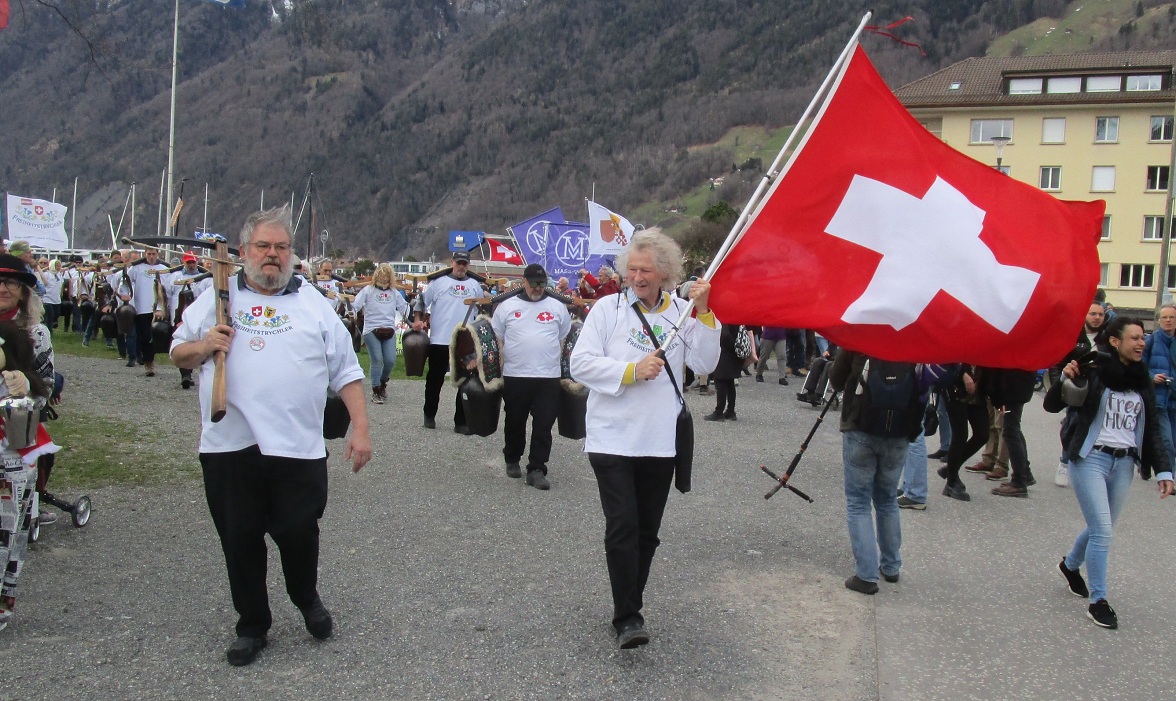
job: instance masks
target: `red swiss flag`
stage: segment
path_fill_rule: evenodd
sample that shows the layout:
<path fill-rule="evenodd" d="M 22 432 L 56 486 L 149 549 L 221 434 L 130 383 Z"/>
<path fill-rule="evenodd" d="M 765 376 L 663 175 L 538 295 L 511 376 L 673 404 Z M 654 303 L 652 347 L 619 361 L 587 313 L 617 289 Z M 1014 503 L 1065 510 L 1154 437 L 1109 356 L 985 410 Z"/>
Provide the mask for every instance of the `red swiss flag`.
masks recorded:
<path fill-rule="evenodd" d="M 509 246 L 493 239 L 487 239 L 489 245 L 491 254 L 490 261 L 494 261 L 518 264 L 523 262 L 521 256 L 513 249 Z"/>
<path fill-rule="evenodd" d="M 0 29 L 4 29 L 7 27 L 9 18 L 9 0 L 0 0 Z"/>
<path fill-rule="evenodd" d="M 1097 248 L 1106 203 L 1062 201 L 959 153 L 928 132 L 899 103 L 858 46 L 796 152 L 752 215 L 749 224 L 713 276 L 710 303 L 722 323 L 815 329 L 839 345 L 888 360 L 935 362 L 970 362 L 992 367 L 1039 369 L 1055 363 L 1071 349 L 1101 277 Z M 1022 138 L 1033 138 L 1026 123 Z"/>

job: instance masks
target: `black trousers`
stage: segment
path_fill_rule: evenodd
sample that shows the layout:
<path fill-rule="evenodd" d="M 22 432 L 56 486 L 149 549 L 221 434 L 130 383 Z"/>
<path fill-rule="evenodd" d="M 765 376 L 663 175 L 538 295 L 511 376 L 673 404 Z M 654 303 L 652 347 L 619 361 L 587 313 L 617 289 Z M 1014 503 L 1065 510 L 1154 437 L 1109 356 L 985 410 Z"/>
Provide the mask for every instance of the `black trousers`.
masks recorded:
<path fill-rule="evenodd" d="M 735 414 L 736 387 L 734 379 L 713 379 L 716 391 L 716 403 L 715 414 L 721 414 L 728 413 Z"/>
<path fill-rule="evenodd" d="M 449 347 L 445 345 L 430 344 L 427 357 L 428 365 L 425 378 L 425 391 L 424 414 L 426 418 L 435 419 L 439 405 L 440 392 L 446 381 L 445 374 L 449 369 Z M 466 424 L 464 408 L 458 395 L 454 415 L 455 426 Z"/>
<path fill-rule="evenodd" d="M 674 473 L 674 458 L 630 457 L 590 452 L 589 459 L 596 476 L 606 523 L 605 543 L 607 563 L 614 605 L 613 626 L 618 631 L 629 623 L 645 624 L 642 616 L 643 596 L 653 558 L 660 541 L 658 534 Z"/>
<path fill-rule="evenodd" d="M 532 417 L 532 432 L 527 470 L 540 470 L 546 475 L 552 442 L 552 430 L 558 411 L 561 390 L 559 378 L 504 377 L 502 394 L 505 415 L 504 430 L 505 442 L 503 452 L 506 463 L 519 462 L 526 445 L 526 427 L 528 416 Z"/>
<path fill-rule="evenodd" d="M 1002 431 L 1002 436 L 1008 448 L 1009 462 L 1012 472 L 1010 481 L 1015 486 L 1024 487 L 1028 485 L 1031 474 L 1026 442 L 1021 426 L 1022 415 L 1024 404 L 1010 404 L 1005 407 L 1007 412 L 1004 416 Z"/>
<path fill-rule="evenodd" d="M 952 438 L 948 451 L 948 461 L 946 470 L 949 475 L 947 479 L 949 483 L 956 484 L 960 482 L 959 475 L 963 463 L 971 457 L 987 443 L 988 435 L 988 417 L 986 403 L 971 404 L 955 400 L 948 400 L 947 411 L 952 434 Z M 971 436 L 967 435 L 970 426 Z"/>
<path fill-rule="evenodd" d="M 240 614 L 235 628 L 238 636 L 263 637 L 272 624 L 266 584 L 267 568 L 267 549 L 264 536 L 268 533 L 279 549 L 287 592 L 294 605 L 303 610 L 318 601 L 317 576 L 319 553 L 319 520 L 324 512 L 327 500 L 327 459 L 305 460 L 262 455 L 256 445 L 243 450 L 229 453 L 200 453 L 206 497 L 224 553 L 234 608 Z"/>
<path fill-rule="evenodd" d="M 153 314 L 136 314 L 135 320 L 136 348 L 132 351 L 137 354 L 137 359 L 140 364 L 154 363 L 155 353 L 152 331 Z M 128 349 L 129 353 L 132 349 Z"/>

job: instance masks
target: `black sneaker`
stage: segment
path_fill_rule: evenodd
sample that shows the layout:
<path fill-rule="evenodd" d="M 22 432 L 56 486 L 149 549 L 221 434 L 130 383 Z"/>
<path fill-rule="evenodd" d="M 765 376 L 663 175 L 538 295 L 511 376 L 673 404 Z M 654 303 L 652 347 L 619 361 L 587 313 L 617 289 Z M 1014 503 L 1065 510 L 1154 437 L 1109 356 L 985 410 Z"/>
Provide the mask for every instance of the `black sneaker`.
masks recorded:
<path fill-rule="evenodd" d="M 633 623 L 625 626 L 617 633 L 617 644 L 619 649 L 632 649 L 647 644 L 650 639 L 649 635 L 641 623 Z"/>
<path fill-rule="evenodd" d="M 780 377 L 778 381 L 779 386 L 780 385 L 784 385 L 785 386 L 789 384 L 788 379 L 784 377 Z"/>
<path fill-rule="evenodd" d="M 724 416 L 720 412 L 716 411 L 706 415 L 702 418 L 706 421 L 724 421 Z"/>
<path fill-rule="evenodd" d="M 734 410 L 729 410 L 723 413 L 723 420 L 733 421 L 737 421 L 737 416 Z"/>
<path fill-rule="evenodd" d="M 550 489 L 550 484 L 542 470 L 536 469 L 528 470 L 528 472 L 525 481 L 526 484 L 541 490 L 546 490 Z"/>
<path fill-rule="evenodd" d="M 522 474 L 520 464 L 517 462 L 506 462 L 506 473 L 508 477 L 515 478 L 519 478 Z"/>
<path fill-rule="evenodd" d="M 333 627 L 333 621 L 331 615 L 320 600 L 306 609 L 302 611 L 306 628 L 309 633 L 317 640 L 325 640 L 331 636 Z"/>
<path fill-rule="evenodd" d="M 183 378 L 181 382 L 181 387 L 186 390 L 191 388 L 193 383 L 191 379 L 187 378 Z"/>
<path fill-rule="evenodd" d="M 899 582 L 900 578 L 900 574 L 898 573 L 892 575 L 888 575 L 879 568 L 879 573 L 886 582 L 891 583 L 895 583 Z"/>
<path fill-rule="evenodd" d="M 897 502 L 899 508 L 918 510 L 925 510 L 928 505 L 924 502 L 917 502 L 903 495 L 898 497 Z"/>
<path fill-rule="evenodd" d="M 472 433 L 466 424 L 455 424 L 454 432 L 461 435 L 472 435 Z"/>
<path fill-rule="evenodd" d="M 1069 591 L 1073 594 L 1080 597 L 1085 598 L 1089 598 L 1089 591 L 1086 582 L 1078 569 L 1071 570 L 1067 568 L 1065 564 L 1065 557 L 1058 563 L 1058 569 L 1067 581 Z"/>
<path fill-rule="evenodd" d="M 425 416 L 423 423 L 423 427 L 426 429 L 436 429 L 436 423 L 434 418 Z"/>
<path fill-rule="evenodd" d="M 226 650 L 226 658 L 231 666 L 245 666 L 252 663 L 260 651 L 266 647 L 267 641 L 265 637 L 256 638 L 243 636 L 237 638 L 231 646 Z"/>
<path fill-rule="evenodd" d="M 760 383 L 764 382 L 764 379 L 762 374 L 757 374 L 755 377 L 755 382 Z"/>
<path fill-rule="evenodd" d="M 870 595 L 876 594 L 879 590 L 877 583 L 860 579 L 856 574 L 845 581 L 845 587 L 849 589 L 863 594 Z"/>
<path fill-rule="evenodd" d="M 1105 599 L 1101 599 L 1088 607 L 1088 616 L 1095 624 L 1108 629 L 1117 629 L 1118 625 L 1117 615 Z"/>
<path fill-rule="evenodd" d="M 948 451 L 942 450 L 938 450 L 934 452 L 927 455 L 928 459 L 938 460 L 946 457 Z"/>

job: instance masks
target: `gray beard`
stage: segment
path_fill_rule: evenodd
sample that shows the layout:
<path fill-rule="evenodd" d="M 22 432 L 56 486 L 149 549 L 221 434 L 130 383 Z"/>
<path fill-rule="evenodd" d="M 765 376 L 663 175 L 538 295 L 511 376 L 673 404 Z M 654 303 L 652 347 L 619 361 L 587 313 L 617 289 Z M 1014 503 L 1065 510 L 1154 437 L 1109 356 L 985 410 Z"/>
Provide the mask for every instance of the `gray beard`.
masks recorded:
<path fill-rule="evenodd" d="M 263 272 L 262 267 L 246 260 L 243 267 L 248 281 L 253 287 L 269 291 L 283 290 L 290 282 L 293 272 L 292 266 L 282 269 L 279 273 L 271 275 Z"/>

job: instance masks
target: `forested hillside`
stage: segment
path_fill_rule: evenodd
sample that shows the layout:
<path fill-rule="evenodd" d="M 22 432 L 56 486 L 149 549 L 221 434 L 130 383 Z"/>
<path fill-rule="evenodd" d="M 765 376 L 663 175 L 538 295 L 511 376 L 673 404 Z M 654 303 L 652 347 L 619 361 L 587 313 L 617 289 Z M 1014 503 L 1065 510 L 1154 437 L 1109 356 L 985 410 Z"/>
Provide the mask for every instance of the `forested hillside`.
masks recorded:
<path fill-rule="evenodd" d="M 860 18 L 860 11 L 814 0 L 481 0 L 381 0 L 256 2 L 241 10 L 182 0 L 175 178 L 187 178 L 184 231 L 200 225 L 202 188 L 208 182 L 210 228 L 232 232 L 265 192 L 267 206 L 303 193 L 310 172 L 316 173 L 322 227 L 332 230 L 332 247 L 387 257 L 444 250 L 444 234 L 449 228 L 496 230 L 556 204 L 577 217 L 594 185 L 597 200 L 620 212 L 652 199 L 667 199 L 729 169 L 734 155 L 720 148 L 698 149 L 738 125 L 780 126 L 794 121 Z M 173 4 L 162 0 L 47 6 L 33 0 L 15 0 L 11 25 L 0 33 L 0 182 L 9 191 L 43 197 L 80 179 L 80 242 L 97 246 L 109 241 L 105 215 L 119 216 L 127 184 L 138 181 L 138 226 L 154 232 L 161 172 L 166 163 Z M 890 0 L 875 5 L 878 21 L 915 17 L 896 31 L 925 48 L 927 55 L 873 35 L 863 40 L 882 72 L 895 86 L 984 49 L 1002 33 L 1067 8 L 1059 0 Z M 56 8 L 91 42 L 91 46 L 63 21 Z"/>

